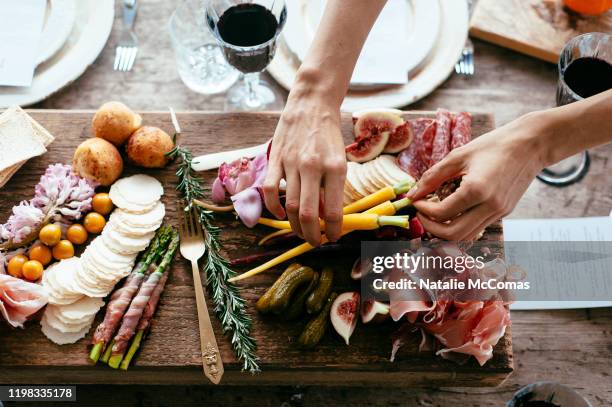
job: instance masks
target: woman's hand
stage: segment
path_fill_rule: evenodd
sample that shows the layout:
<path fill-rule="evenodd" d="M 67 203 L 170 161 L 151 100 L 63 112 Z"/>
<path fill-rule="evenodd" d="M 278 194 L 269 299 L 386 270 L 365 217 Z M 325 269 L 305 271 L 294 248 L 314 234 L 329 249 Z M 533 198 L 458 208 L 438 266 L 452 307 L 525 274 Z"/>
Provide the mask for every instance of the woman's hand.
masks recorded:
<path fill-rule="evenodd" d="M 306 90 L 294 89 L 291 93 L 274 135 L 266 179 L 263 186 L 265 203 L 268 210 L 278 218 L 287 216 L 293 230 L 311 244 L 316 246 L 320 243 L 321 235 L 319 217 L 326 219 L 326 237 L 331 241 L 335 241 L 340 237 L 342 222 L 343 192 L 346 173 L 346 163 L 344 145 L 340 129 L 340 118 L 339 105 L 326 99 L 325 95 L 318 95 Z M 285 209 L 279 201 L 279 181 L 284 178 L 287 185 Z M 320 200 L 323 200 L 323 213 L 319 214 Z"/>
<path fill-rule="evenodd" d="M 538 115 L 528 115 L 476 139 L 464 146 L 452 151 L 446 158 L 431 168 L 425 173 L 409 196 L 415 201 L 414 205 L 418 211 L 418 216 L 427 231 L 441 238 L 455 241 L 474 240 L 485 227 L 510 213 L 535 177 L 546 164 L 540 136 L 546 130 Z M 462 175 L 461 185 L 457 190 L 441 202 L 430 202 L 422 199 L 434 191 L 447 180 L 451 180 Z"/>

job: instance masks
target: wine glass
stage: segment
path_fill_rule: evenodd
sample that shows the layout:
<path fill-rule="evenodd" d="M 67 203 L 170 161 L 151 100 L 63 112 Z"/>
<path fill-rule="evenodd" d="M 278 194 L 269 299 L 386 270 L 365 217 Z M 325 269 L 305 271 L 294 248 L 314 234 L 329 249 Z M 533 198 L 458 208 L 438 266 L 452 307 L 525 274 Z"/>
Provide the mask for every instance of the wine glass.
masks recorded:
<path fill-rule="evenodd" d="M 612 35 L 594 32 L 580 35 L 570 40 L 565 46 L 561 53 L 558 65 L 559 75 L 556 101 L 558 106 L 566 105 L 594 95 L 603 89 L 592 91 L 605 83 L 606 78 L 599 77 L 591 72 L 585 71 L 580 73 L 579 77 L 569 81 L 566 75 L 569 67 L 578 60 L 591 59 L 598 59 L 612 64 Z M 590 166 L 590 159 L 588 151 L 584 152 L 566 159 L 550 167 L 544 169 L 536 178 L 547 184 L 560 187 L 569 185 L 581 180 L 588 171 Z"/>
<path fill-rule="evenodd" d="M 206 16 L 207 22 L 223 52 L 227 62 L 243 74 L 243 80 L 231 88 L 228 92 L 225 106 L 226 110 L 233 111 L 282 110 L 282 97 L 275 92 L 268 84 L 260 80 L 260 72 L 266 68 L 274 56 L 277 40 L 285 24 L 287 13 L 284 0 L 263 0 L 255 1 L 233 0 L 208 0 L 206 8 Z"/>

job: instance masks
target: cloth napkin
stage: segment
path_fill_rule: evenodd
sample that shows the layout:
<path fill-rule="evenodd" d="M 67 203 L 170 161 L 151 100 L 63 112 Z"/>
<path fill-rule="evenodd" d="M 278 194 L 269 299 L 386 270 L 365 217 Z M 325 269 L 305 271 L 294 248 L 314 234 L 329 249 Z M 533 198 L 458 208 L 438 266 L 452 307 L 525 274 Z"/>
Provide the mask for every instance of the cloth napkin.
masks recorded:
<path fill-rule="evenodd" d="M 47 5 L 47 0 L 0 0 L 0 86 L 17 86 L 26 87 L 31 85 L 36 64 L 37 53 Z"/>

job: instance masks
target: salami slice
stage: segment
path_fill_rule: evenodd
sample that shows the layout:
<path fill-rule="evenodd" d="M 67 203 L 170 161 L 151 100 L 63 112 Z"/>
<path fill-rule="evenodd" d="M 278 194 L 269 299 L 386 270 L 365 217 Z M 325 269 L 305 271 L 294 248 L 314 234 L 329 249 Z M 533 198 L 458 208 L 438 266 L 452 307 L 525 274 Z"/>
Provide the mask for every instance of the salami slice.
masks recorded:
<path fill-rule="evenodd" d="M 412 129 L 414 139 L 409 147 L 399 154 L 397 161 L 398 166 L 414 178 L 418 180 L 429 167 L 431 162 L 431 156 L 433 144 L 433 140 L 436 132 L 436 124 L 435 120 L 427 118 L 421 118 L 408 121 Z"/>
<path fill-rule="evenodd" d="M 418 152 L 422 161 L 428 168 L 431 164 L 431 157 L 434 139 L 436 131 L 436 124 L 435 120 L 426 118 L 421 118 L 419 119 L 411 120 L 410 123 L 413 129 L 414 139 L 413 143 L 418 143 Z"/>
<path fill-rule="evenodd" d="M 456 114 L 453 118 L 452 122 L 451 139 L 451 150 L 457 148 L 466 144 L 471 141 L 471 136 L 472 118 L 470 113 L 465 112 L 461 112 Z"/>
<path fill-rule="evenodd" d="M 434 138 L 431 159 L 433 165 L 441 161 L 450 152 L 452 116 L 449 111 L 443 109 L 439 109 L 436 116 L 436 133 Z"/>

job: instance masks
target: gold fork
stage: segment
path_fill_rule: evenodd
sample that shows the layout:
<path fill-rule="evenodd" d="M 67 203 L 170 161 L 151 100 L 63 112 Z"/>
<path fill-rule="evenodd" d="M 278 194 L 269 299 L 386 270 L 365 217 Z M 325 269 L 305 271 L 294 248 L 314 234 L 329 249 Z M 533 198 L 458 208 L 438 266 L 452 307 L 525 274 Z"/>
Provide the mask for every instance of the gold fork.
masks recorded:
<path fill-rule="evenodd" d="M 191 262 L 196 298 L 203 367 L 205 376 L 214 384 L 219 384 L 224 373 L 224 369 L 207 307 L 198 266 L 198 260 L 205 254 L 205 246 L 202 228 L 196 216 L 194 209 L 190 208 L 189 210 L 184 210 L 183 217 L 180 223 L 180 252 L 183 257 Z M 181 202 L 181 207 L 185 207 Z"/>

